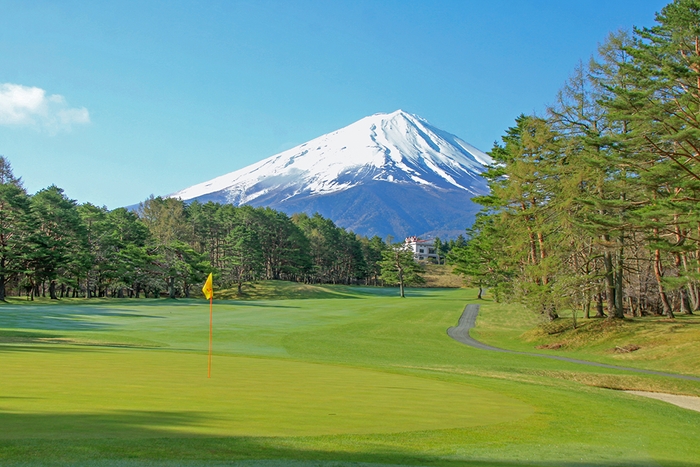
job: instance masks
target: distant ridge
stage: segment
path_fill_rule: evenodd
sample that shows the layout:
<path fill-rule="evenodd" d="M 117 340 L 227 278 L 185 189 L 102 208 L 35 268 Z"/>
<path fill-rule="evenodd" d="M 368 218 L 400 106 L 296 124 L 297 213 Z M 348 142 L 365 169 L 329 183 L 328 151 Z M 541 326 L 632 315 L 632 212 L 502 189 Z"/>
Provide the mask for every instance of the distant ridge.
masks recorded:
<path fill-rule="evenodd" d="M 338 225 L 364 235 L 392 236 L 397 240 L 409 235 L 454 237 L 472 224 L 479 207 L 471 201 L 471 197 L 488 193 L 486 182 L 480 175 L 491 161 L 490 157 L 459 138 L 435 127 L 420 117 L 398 110 L 389 114 L 376 114 L 239 170 L 173 193 L 169 196 L 185 200 L 212 201 L 237 205 L 267 206 L 291 214 L 296 212 L 319 213 L 333 220 Z"/>

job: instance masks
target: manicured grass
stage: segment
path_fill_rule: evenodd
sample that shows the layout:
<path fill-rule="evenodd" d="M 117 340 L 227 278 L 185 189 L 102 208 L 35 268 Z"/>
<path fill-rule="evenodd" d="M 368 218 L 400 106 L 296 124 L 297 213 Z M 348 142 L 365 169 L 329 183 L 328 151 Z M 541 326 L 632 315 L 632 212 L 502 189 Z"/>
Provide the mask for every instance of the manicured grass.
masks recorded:
<path fill-rule="evenodd" d="M 681 467 L 697 466 L 700 455 L 697 438 L 700 414 L 660 402 L 583 384 L 561 375 L 618 380 L 634 377 L 641 387 L 650 383 L 668 391 L 683 383 L 687 394 L 700 384 L 573 365 L 558 361 L 474 350 L 449 339 L 444 330 L 455 324 L 466 302 L 475 300 L 474 290 L 409 289 L 407 299 L 396 298 L 394 289 L 322 287 L 329 294 L 319 298 L 215 302 L 213 376 L 207 380 L 208 304 L 202 300 L 69 300 L 56 303 L 12 301 L 0 307 L 0 465 L 200 466 L 245 465 L 345 466 L 366 463 L 402 465 L 488 466 L 563 465 L 661 465 Z M 513 329 L 499 334 L 492 329 L 510 310 L 484 307 L 484 330 L 500 342 L 526 331 L 526 316 L 513 320 Z M 292 285 L 270 284 L 290 293 Z"/>

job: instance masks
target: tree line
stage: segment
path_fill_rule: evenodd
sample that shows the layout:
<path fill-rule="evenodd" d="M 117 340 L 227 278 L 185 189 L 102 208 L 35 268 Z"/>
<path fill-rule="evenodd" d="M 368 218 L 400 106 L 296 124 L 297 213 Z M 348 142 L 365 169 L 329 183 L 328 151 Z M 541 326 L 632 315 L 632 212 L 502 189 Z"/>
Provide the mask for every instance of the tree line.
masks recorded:
<path fill-rule="evenodd" d="M 494 162 L 485 174 L 492 192 L 475 200 L 484 206 L 468 236 L 467 245 L 453 250 L 448 259 L 474 284 L 491 287 L 497 299 L 520 300 L 549 319 L 555 319 L 563 308 L 578 310 L 586 316 L 621 318 L 627 315 L 692 313 L 700 308 L 700 3 L 696 0 L 675 0 L 657 14 L 655 26 L 610 34 L 590 63 L 578 66 L 544 116 L 521 115 L 490 152 Z"/>
<path fill-rule="evenodd" d="M 150 196 L 134 211 L 123 208 L 111 210 L 88 203 L 80 204 L 66 196 L 62 189 L 52 186 L 29 195 L 5 158 L 0 155 L 0 300 L 4 300 L 8 291 L 31 299 L 39 295 L 56 299 L 64 297 L 189 297 L 194 290 L 197 294 L 207 274 L 213 270 L 219 288 L 235 287 L 240 294 L 245 284 L 260 280 L 286 280 L 311 283 L 383 285 L 398 284 L 400 280 L 391 272 L 394 252 L 401 244 L 391 245 L 378 237 L 366 238 L 345 230 L 320 215 L 295 214 L 291 216 L 269 208 L 193 202 L 188 204 L 176 199 Z"/>

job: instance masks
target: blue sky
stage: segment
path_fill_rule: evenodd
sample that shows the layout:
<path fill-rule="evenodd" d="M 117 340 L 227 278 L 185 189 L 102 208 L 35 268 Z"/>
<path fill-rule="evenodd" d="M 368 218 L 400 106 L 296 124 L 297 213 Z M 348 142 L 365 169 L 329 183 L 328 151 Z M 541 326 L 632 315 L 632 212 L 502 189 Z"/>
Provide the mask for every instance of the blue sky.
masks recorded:
<path fill-rule="evenodd" d="M 580 60 L 587 60 L 611 30 L 653 25 L 654 14 L 668 2 L 649 0 L 621 0 L 359 1 L 114 1 L 75 1 L 45 2 L 0 0 L 0 154 L 7 157 L 31 194 L 53 183 L 63 188 L 71 198 L 113 208 L 139 202 L 151 194 L 164 195 L 242 167 L 378 112 L 390 112 L 400 108 L 419 115 L 487 152 L 519 113 L 542 112 Z"/>

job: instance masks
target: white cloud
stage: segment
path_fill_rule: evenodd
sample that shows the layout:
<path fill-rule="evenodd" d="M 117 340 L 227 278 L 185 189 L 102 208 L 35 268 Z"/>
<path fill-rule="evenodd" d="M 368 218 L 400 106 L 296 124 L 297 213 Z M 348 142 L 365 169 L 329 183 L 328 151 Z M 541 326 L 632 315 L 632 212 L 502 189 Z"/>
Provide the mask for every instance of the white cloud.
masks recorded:
<path fill-rule="evenodd" d="M 1 83 L 0 88 L 0 125 L 11 126 L 30 126 L 47 130 L 53 133 L 63 130 L 69 130 L 75 124 L 85 124 L 90 122 L 89 112 L 85 107 L 73 108 L 69 107 L 64 97 L 58 94 L 47 95 L 45 90 L 37 87 L 31 87 L 9 83 Z"/>

